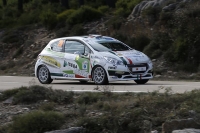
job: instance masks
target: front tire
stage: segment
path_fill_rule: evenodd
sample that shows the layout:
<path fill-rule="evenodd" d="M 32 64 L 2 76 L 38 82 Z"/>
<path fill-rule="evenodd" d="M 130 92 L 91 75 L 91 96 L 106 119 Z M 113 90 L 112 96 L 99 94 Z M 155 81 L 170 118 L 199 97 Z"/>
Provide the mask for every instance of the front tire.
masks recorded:
<path fill-rule="evenodd" d="M 51 80 L 50 73 L 47 67 L 43 65 L 44 66 L 41 66 L 38 68 L 37 75 L 39 82 L 43 84 L 50 84 L 53 80 L 52 78 Z"/>
<path fill-rule="evenodd" d="M 100 85 L 104 85 L 108 84 L 108 80 L 106 72 L 103 67 L 99 66 L 97 66 L 93 69 L 92 74 L 92 78 L 95 84 Z"/>
<path fill-rule="evenodd" d="M 138 84 L 143 84 L 147 83 L 149 79 L 144 79 L 140 80 L 133 80 Z"/>

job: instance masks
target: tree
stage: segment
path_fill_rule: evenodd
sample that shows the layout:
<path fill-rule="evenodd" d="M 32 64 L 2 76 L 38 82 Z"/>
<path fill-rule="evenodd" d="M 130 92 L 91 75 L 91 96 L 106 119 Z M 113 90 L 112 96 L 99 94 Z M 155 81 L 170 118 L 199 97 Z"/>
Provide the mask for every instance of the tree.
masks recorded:
<path fill-rule="evenodd" d="M 110 7 L 115 8 L 115 6 L 116 0 L 106 0 L 106 4 Z"/>
<path fill-rule="evenodd" d="M 3 6 L 6 6 L 7 4 L 7 0 L 2 0 L 3 2 Z"/>
<path fill-rule="evenodd" d="M 23 0 L 18 0 L 18 11 L 23 12 Z"/>
<path fill-rule="evenodd" d="M 79 2 L 79 6 L 85 5 L 84 4 L 84 0 L 78 0 Z"/>
<path fill-rule="evenodd" d="M 66 8 L 69 8 L 69 0 L 61 0 L 61 5 Z"/>

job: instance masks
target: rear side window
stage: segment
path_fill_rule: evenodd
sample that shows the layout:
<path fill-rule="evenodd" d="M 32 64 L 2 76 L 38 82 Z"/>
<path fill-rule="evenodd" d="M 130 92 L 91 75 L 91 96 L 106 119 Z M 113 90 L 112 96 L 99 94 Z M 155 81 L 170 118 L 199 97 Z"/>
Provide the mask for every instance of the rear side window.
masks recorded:
<path fill-rule="evenodd" d="M 54 51 L 59 52 L 63 52 L 64 42 L 64 40 L 60 40 L 58 41 L 57 41 L 51 44 L 51 49 Z"/>

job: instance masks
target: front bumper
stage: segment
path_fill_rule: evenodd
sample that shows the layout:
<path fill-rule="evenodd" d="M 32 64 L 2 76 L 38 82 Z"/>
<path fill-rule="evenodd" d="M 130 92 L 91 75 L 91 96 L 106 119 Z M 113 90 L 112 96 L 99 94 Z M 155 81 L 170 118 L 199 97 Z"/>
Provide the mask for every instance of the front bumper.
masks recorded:
<path fill-rule="evenodd" d="M 108 67 L 107 72 L 108 76 L 108 80 L 111 81 L 119 81 L 134 80 L 151 79 L 153 78 L 153 67 L 150 65 L 143 63 L 144 64 L 130 65 L 122 66 L 112 67 Z M 133 71 L 133 68 L 140 68 L 138 67 L 142 67 L 145 68 L 143 67 L 147 68 L 143 71 Z M 110 69 L 111 68 L 113 69 Z"/>

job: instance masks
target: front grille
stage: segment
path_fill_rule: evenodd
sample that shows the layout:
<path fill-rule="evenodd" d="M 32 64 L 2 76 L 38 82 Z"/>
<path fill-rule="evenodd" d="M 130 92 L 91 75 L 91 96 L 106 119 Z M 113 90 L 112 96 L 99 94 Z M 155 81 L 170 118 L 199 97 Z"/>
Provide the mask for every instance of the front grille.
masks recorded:
<path fill-rule="evenodd" d="M 140 73 L 144 73 L 148 68 L 148 64 L 146 63 L 141 63 L 139 64 L 129 64 L 127 65 L 130 72 L 130 73 L 135 74 Z M 131 69 L 136 68 L 142 68 L 140 67 L 144 67 L 147 69 L 143 71 L 134 71 Z"/>

